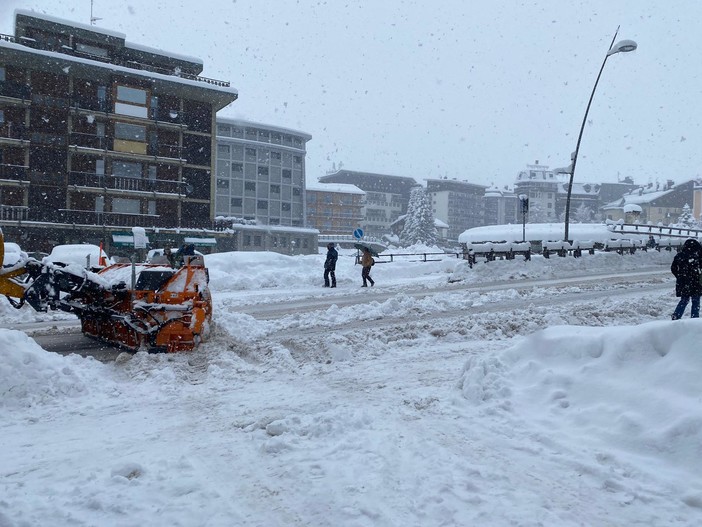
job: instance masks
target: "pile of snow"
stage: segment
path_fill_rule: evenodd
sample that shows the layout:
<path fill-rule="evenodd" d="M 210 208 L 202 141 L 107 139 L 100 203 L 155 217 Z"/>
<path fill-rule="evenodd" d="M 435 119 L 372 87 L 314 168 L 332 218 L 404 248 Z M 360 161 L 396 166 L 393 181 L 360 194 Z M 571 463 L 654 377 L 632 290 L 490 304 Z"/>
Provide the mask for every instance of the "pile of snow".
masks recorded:
<path fill-rule="evenodd" d="M 43 258 L 42 262 L 47 263 L 61 263 L 67 265 L 73 264 L 84 268 L 88 266 L 88 260 L 90 267 L 96 267 L 100 265 L 99 261 L 101 256 L 106 259 L 107 264 L 114 263 L 99 246 L 90 244 L 68 244 L 66 245 L 59 245 L 54 247 L 49 255 Z"/>

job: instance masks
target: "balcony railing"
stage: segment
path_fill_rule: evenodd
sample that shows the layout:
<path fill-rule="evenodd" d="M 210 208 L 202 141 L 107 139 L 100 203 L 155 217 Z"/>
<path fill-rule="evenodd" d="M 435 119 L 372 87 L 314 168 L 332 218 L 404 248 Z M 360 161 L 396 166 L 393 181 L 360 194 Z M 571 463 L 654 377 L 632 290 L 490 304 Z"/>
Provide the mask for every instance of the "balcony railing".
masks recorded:
<path fill-rule="evenodd" d="M 29 207 L 24 206 L 20 206 L 0 205 L 0 220 L 9 221 L 26 221 L 28 217 Z"/>
<path fill-rule="evenodd" d="M 36 133 L 36 132 L 31 134 L 31 142 L 35 144 L 49 146 L 61 147 L 66 146 L 66 138 L 64 134 Z"/>
<path fill-rule="evenodd" d="M 100 225 L 134 227 L 138 226 L 149 227 L 168 227 L 166 223 L 159 215 L 139 214 L 133 214 L 113 212 L 103 212 L 67 209 L 59 209 L 59 222 L 89 225 Z"/>
<path fill-rule="evenodd" d="M 78 132 L 73 132 L 69 134 L 69 144 L 87 148 L 92 148 L 102 150 L 109 150 L 117 152 L 112 144 L 112 140 L 102 136 Z M 146 151 L 147 155 L 152 156 L 175 159 L 182 159 L 183 148 L 178 145 L 158 143 L 154 145 L 149 144 Z M 123 152 L 127 154 L 130 152 Z"/>
<path fill-rule="evenodd" d="M 11 180 L 18 181 L 27 180 L 27 173 L 28 167 L 19 165 L 0 164 L 0 179 Z"/>
<path fill-rule="evenodd" d="M 52 108 L 63 109 L 67 109 L 69 106 L 69 98 L 58 97 L 42 94 L 32 94 L 31 98 L 32 104 Z"/>
<path fill-rule="evenodd" d="M 76 132 L 69 133 L 69 144 L 81 147 L 98 149 L 103 150 L 107 150 L 107 138 L 99 135 Z"/>
<path fill-rule="evenodd" d="M 19 83 L 12 81 L 4 80 L 6 81 L 0 81 L 0 96 L 28 100 L 31 98 L 31 92 L 28 85 Z"/>
<path fill-rule="evenodd" d="M 97 188 L 143 192 L 153 192 L 186 195 L 186 184 L 182 182 L 165 180 L 146 179 L 142 178 L 98 174 L 82 172 L 70 172 L 68 179 L 68 184 L 73 185 Z"/>
<path fill-rule="evenodd" d="M 9 122 L 0 125 L 0 138 L 19 139 L 26 139 L 26 130 L 23 124 Z"/>
<path fill-rule="evenodd" d="M 130 60 L 121 60 L 115 57 L 105 57 L 97 55 L 83 53 L 76 50 L 69 46 L 60 46 L 56 48 L 50 48 L 38 42 L 34 39 L 21 38 L 19 39 L 11 35 L 0 34 L 0 39 L 9 42 L 21 44 L 36 49 L 44 49 L 48 51 L 56 52 L 73 56 L 86 58 L 100 62 L 128 67 L 129 68 L 141 70 L 198 81 L 223 87 L 229 87 L 230 83 L 226 81 L 222 81 L 183 72 L 177 68 L 173 69 L 168 69 L 153 65 Z"/>

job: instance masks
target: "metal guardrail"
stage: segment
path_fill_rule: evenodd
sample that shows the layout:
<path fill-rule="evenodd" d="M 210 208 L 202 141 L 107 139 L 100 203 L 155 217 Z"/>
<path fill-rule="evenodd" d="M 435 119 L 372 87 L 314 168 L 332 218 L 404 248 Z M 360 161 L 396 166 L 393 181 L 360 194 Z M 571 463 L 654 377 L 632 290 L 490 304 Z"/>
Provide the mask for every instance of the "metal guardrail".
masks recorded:
<path fill-rule="evenodd" d="M 608 225 L 610 231 L 615 233 L 639 235 L 649 235 L 671 237 L 702 238 L 702 230 L 683 227 L 677 227 L 656 225 L 630 224 L 625 223 L 621 224 L 612 224 Z"/>

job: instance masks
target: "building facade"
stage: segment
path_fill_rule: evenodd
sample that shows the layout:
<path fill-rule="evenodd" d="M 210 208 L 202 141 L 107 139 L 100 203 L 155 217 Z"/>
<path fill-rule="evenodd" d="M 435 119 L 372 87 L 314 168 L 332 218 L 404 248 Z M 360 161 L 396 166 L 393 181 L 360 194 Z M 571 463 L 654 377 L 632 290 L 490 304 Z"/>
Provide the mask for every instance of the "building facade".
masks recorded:
<path fill-rule="evenodd" d="M 135 226 L 153 229 L 211 228 L 215 212 L 212 203 L 215 170 L 214 133 L 216 111 L 237 99 L 237 92 L 228 83 L 199 76 L 204 66 L 199 59 L 172 54 L 127 42 L 124 34 L 21 10 L 15 12 L 15 36 L 0 35 L 0 226 L 32 250 L 46 250 L 58 243 L 105 241 L 109 245 L 111 233 Z"/>
<path fill-rule="evenodd" d="M 391 233 L 391 224 L 400 216 L 406 213 L 411 189 L 417 182 L 412 178 L 373 173 L 344 170 L 339 170 L 319 178 L 319 183 L 340 183 L 353 185 L 366 192 L 366 203 L 363 213 L 364 218 L 361 226 L 367 236 L 381 239 L 385 235 Z"/>
<path fill-rule="evenodd" d="M 511 188 L 507 187 L 498 188 L 493 186 L 485 190 L 484 199 L 484 225 L 499 225 L 521 223 L 522 219 L 519 206 L 519 201 L 518 197 Z"/>
<path fill-rule="evenodd" d="M 311 139 L 311 135 L 299 131 L 253 122 L 219 117 L 217 121 L 217 137 L 215 211 L 216 217 L 228 217 L 255 220 L 258 225 L 275 225 L 295 227 L 305 227 L 305 167 L 306 143 Z"/>
<path fill-rule="evenodd" d="M 617 200 L 605 205 L 602 209 L 605 219 L 614 221 L 623 220 L 629 222 L 635 220 L 642 223 L 662 224 L 666 225 L 677 222 L 678 218 L 682 215 L 685 206 L 692 207 L 694 203 L 696 180 L 689 180 L 676 185 L 671 179 L 664 184 L 651 184 L 633 189 Z M 636 217 L 632 219 L 631 209 L 636 211 Z"/>
<path fill-rule="evenodd" d="M 457 242 L 459 235 L 467 229 L 484 225 L 484 197 L 486 186 L 474 184 L 463 181 L 443 179 L 427 179 L 427 193 L 430 198 L 433 213 L 435 218 L 440 220 L 448 225 L 448 240 Z"/>
<path fill-rule="evenodd" d="M 307 226 L 318 230 L 320 234 L 329 235 L 350 235 L 357 228 L 362 226 L 366 192 L 353 185 L 334 183 L 323 184 L 319 183 L 306 186 L 307 216 Z"/>

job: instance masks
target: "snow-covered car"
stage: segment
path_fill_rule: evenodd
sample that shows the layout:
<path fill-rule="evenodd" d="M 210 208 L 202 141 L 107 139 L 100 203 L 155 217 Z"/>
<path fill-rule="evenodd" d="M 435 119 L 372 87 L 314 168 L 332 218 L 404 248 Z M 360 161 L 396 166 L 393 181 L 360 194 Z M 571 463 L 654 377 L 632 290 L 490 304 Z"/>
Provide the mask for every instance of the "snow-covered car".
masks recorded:
<path fill-rule="evenodd" d="M 97 268 L 113 264 L 112 260 L 99 246 L 90 244 L 68 244 L 55 246 L 52 250 L 50 254 L 42 259 L 42 263 L 51 263 L 65 266 L 72 264 L 76 264 L 86 268 Z M 104 257 L 104 262 L 101 264 L 100 256 Z"/>
<path fill-rule="evenodd" d="M 29 258 L 28 257 L 27 253 L 22 250 L 20 246 L 16 243 L 10 242 L 4 242 L 4 246 L 3 267 L 10 267 L 15 265 L 18 261 Z"/>

